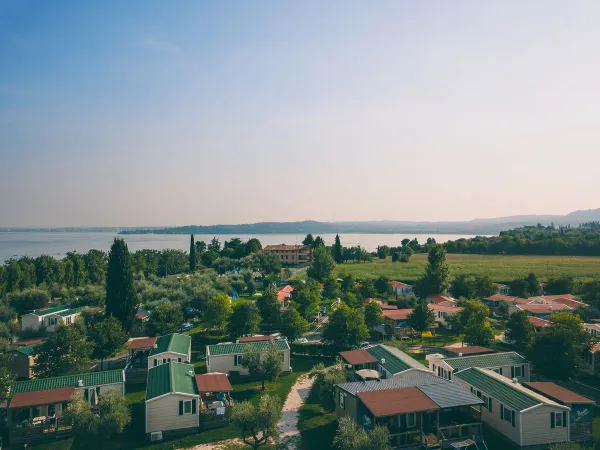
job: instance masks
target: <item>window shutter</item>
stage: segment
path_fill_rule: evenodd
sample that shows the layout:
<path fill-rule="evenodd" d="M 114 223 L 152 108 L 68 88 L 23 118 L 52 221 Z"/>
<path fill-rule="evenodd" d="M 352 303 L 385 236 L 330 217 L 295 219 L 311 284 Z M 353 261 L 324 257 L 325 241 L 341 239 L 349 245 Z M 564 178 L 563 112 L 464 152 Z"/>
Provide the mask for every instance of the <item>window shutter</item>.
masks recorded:
<path fill-rule="evenodd" d="M 196 412 L 197 406 L 197 401 L 196 399 L 192 399 L 192 414 L 196 414 L 197 410 Z"/>
<path fill-rule="evenodd" d="M 155 368 L 158 364 L 158 361 L 155 357 L 154 362 L 154 366 Z"/>
<path fill-rule="evenodd" d="M 555 414 L 553 413 L 551 413 L 551 427 L 552 429 L 555 428 Z"/>
<path fill-rule="evenodd" d="M 511 411 L 511 423 L 514 428 L 515 426 L 515 411 Z"/>
<path fill-rule="evenodd" d="M 512 367 L 511 368 L 511 379 L 515 377 L 515 370 L 514 366 Z"/>
<path fill-rule="evenodd" d="M 567 414 L 564 410 L 562 413 L 562 419 L 563 427 L 567 427 Z"/>
<path fill-rule="evenodd" d="M 525 377 L 525 365 L 522 365 L 522 377 L 526 378 Z"/>
<path fill-rule="evenodd" d="M 488 399 L 488 409 L 491 414 L 492 411 L 492 399 L 490 396 Z"/>
<path fill-rule="evenodd" d="M 180 400 L 179 403 L 179 414 L 180 416 L 183 415 L 184 408 L 184 404 L 183 400 Z"/>
<path fill-rule="evenodd" d="M 500 406 L 500 416 L 503 421 L 504 419 L 504 408 L 502 404 Z"/>

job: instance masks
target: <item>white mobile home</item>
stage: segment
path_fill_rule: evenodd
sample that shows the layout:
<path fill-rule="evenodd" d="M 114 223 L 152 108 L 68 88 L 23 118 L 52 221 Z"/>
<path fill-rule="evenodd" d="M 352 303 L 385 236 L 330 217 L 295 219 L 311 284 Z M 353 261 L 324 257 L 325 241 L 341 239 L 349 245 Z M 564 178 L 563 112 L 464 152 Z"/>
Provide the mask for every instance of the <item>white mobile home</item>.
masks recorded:
<path fill-rule="evenodd" d="M 482 421 L 522 448 L 546 448 L 555 443 L 566 442 L 570 441 L 569 415 L 570 409 L 528 389 L 518 383 L 508 379 L 488 369 L 472 368 L 455 373 L 455 378 L 458 382 L 482 399 L 484 403 L 482 410 Z"/>
<path fill-rule="evenodd" d="M 159 337 L 150 352 L 148 358 L 148 368 L 154 367 L 174 361 L 182 363 L 189 363 L 191 360 L 191 336 L 175 333 L 173 334 Z"/>
<path fill-rule="evenodd" d="M 25 314 L 21 315 L 21 324 L 22 330 L 32 329 L 33 330 L 37 330 L 43 325 L 47 327 L 49 326 L 50 322 L 54 323 L 54 318 L 51 322 L 48 319 L 56 314 L 71 309 L 67 306 L 63 305 L 53 307 L 35 311 Z"/>
<path fill-rule="evenodd" d="M 515 378 L 521 382 L 530 380 L 530 364 L 524 357 L 515 352 L 504 352 L 502 353 L 493 353 L 481 355 L 450 357 L 452 358 L 433 358 L 429 360 L 429 368 L 440 377 L 452 380 L 455 373 L 472 367 L 489 369 L 507 378 L 511 379 Z"/>
<path fill-rule="evenodd" d="M 250 342 L 225 343 L 207 346 L 206 354 L 207 362 L 207 373 L 225 373 L 236 372 L 241 375 L 248 375 L 248 369 L 242 366 L 243 354 L 247 346 L 254 346 L 258 351 L 262 352 L 268 349 L 270 345 L 274 344 L 278 352 L 282 355 L 283 363 L 283 372 L 291 372 L 290 349 L 288 342 L 284 339 L 279 339 L 272 341 L 265 340 Z"/>

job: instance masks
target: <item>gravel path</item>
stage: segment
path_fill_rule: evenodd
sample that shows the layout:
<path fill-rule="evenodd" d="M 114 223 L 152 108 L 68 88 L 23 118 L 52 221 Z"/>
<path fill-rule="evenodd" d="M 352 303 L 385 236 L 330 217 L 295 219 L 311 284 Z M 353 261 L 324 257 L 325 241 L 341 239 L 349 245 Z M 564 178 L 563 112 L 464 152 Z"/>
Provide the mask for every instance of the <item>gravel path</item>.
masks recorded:
<path fill-rule="evenodd" d="M 284 404 L 282 416 L 278 424 L 280 435 L 280 441 L 277 447 L 284 450 L 295 450 L 299 449 L 300 433 L 298 426 L 299 409 L 308 395 L 314 380 L 310 378 L 306 375 L 302 375 L 292 388 Z"/>

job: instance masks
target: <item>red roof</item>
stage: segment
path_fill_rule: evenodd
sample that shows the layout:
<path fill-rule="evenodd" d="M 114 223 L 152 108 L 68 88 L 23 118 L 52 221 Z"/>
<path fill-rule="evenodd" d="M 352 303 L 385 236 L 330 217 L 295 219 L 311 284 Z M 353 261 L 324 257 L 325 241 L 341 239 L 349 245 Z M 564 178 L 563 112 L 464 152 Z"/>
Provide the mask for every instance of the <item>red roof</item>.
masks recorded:
<path fill-rule="evenodd" d="M 406 320 L 409 314 L 410 314 L 414 311 L 411 309 L 397 309 L 395 310 L 386 310 L 382 311 L 383 316 L 390 319 L 395 320 Z"/>
<path fill-rule="evenodd" d="M 595 403 L 593 400 L 589 399 L 556 384 L 551 382 L 524 382 L 522 385 L 562 403 Z"/>
<path fill-rule="evenodd" d="M 278 294 L 278 300 L 281 302 L 291 297 L 291 295 L 289 292 L 285 291 L 279 291 Z"/>
<path fill-rule="evenodd" d="M 248 337 L 242 337 L 238 339 L 239 344 L 240 343 L 255 342 L 266 341 L 272 341 L 276 339 L 276 337 L 274 336 L 252 336 Z"/>
<path fill-rule="evenodd" d="M 294 291 L 294 287 L 290 285 L 286 285 L 284 286 L 278 287 L 277 290 L 279 292 L 285 292 L 290 293 Z"/>
<path fill-rule="evenodd" d="M 450 306 L 439 304 L 435 304 L 431 303 L 433 304 L 428 304 L 429 309 L 433 310 L 434 311 L 438 311 L 449 312 L 454 313 L 462 311 L 464 309 L 462 307 Z"/>
<path fill-rule="evenodd" d="M 29 339 L 20 341 L 14 343 L 14 345 L 21 347 L 22 346 L 27 346 L 39 343 L 44 341 L 44 338 L 33 338 Z"/>
<path fill-rule="evenodd" d="M 552 305 L 544 304 L 522 304 L 517 306 L 520 310 L 535 313 L 550 313 L 560 311 L 566 311 L 573 309 L 565 305 L 559 304 L 550 304 Z"/>
<path fill-rule="evenodd" d="M 366 303 L 373 302 L 378 304 L 382 309 L 387 310 L 394 310 L 398 309 L 396 305 L 392 305 L 385 303 L 384 303 L 380 300 L 372 298 L 366 298 L 364 302 Z"/>
<path fill-rule="evenodd" d="M 375 417 L 382 417 L 408 413 L 436 410 L 441 409 L 437 404 L 416 387 L 408 387 L 404 388 L 399 388 L 371 391 L 359 392 L 358 396 L 366 407 L 371 411 Z"/>
<path fill-rule="evenodd" d="M 10 408 L 16 408 L 48 404 L 57 403 L 69 400 L 73 395 L 75 391 L 75 387 L 63 387 L 65 388 L 60 388 L 41 391 L 25 392 L 15 394 L 10 403 Z"/>
<path fill-rule="evenodd" d="M 379 360 L 365 350 L 359 349 L 361 350 L 356 350 L 340 352 L 340 356 L 348 363 L 354 365 L 358 364 L 375 363 Z"/>
<path fill-rule="evenodd" d="M 148 338 L 140 338 L 132 340 L 128 345 L 128 349 L 132 350 L 139 349 L 152 348 L 156 342 L 158 338 L 156 337 L 150 337 Z"/>
<path fill-rule="evenodd" d="M 573 299 L 561 297 L 552 300 L 553 303 L 563 304 L 572 308 L 576 308 L 578 306 L 587 307 L 588 305 L 582 302 Z"/>
<path fill-rule="evenodd" d="M 391 281 L 390 284 L 394 287 L 402 288 L 405 287 L 410 287 L 410 285 L 397 281 Z"/>
<path fill-rule="evenodd" d="M 549 320 L 546 320 L 539 318 L 531 316 L 528 316 L 528 320 L 534 327 L 539 328 L 549 327 L 551 324 Z"/>
<path fill-rule="evenodd" d="M 478 346 L 467 346 L 465 347 L 445 347 L 445 351 L 452 353 L 466 355 L 474 355 L 481 354 L 492 353 L 495 351 L 486 347 Z"/>
<path fill-rule="evenodd" d="M 220 373 L 210 373 L 208 374 L 195 375 L 196 384 L 199 392 L 228 392 L 233 390 L 231 385 L 226 374 Z"/>
<path fill-rule="evenodd" d="M 483 298 L 483 300 L 494 301 L 504 301 L 509 302 L 513 301 L 516 297 L 513 297 L 501 294 L 495 294 L 489 297 Z"/>
<path fill-rule="evenodd" d="M 150 316 L 148 315 L 150 314 L 144 313 L 137 313 L 136 316 L 136 318 L 142 320 Z"/>
<path fill-rule="evenodd" d="M 439 295 L 435 294 L 437 295 L 429 295 L 427 298 L 434 304 L 446 303 L 448 302 L 452 303 L 456 303 L 456 300 L 451 297 Z"/>
<path fill-rule="evenodd" d="M 573 300 L 577 301 L 577 297 L 571 294 L 561 294 L 559 295 L 549 295 L 539 296 L 539 299 L 540 298 L 547 301 L 555 301 L 559 299 L 564 299 Z"/>

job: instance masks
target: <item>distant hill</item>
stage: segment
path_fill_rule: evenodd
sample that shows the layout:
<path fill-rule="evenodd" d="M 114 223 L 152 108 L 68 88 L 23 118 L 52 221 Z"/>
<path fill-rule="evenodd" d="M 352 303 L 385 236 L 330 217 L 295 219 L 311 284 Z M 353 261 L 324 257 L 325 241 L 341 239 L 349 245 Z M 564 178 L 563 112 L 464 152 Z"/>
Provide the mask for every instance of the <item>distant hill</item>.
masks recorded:
<path fill-rule="evenodd" d="M 195 225 L 163 228 L 140 228 L 121 230 L 121 234 L 232 234 L 286 234 L 373 233 L 383 234 L 402 233 L 455 234 L 484 235 L 497 234 L 504 230 L 541 224 L 546 226 L 552 224 L 577 226 L 581 223 L 600 220 L 600 209 L 575 211 L 567 215 L 529 215 L 479 219 L 461 222 L 449 222 L 379 221 L 329 222 L 310 221 L 288 222 L 263 222 L 251 224 L 199 226 Z"/>

